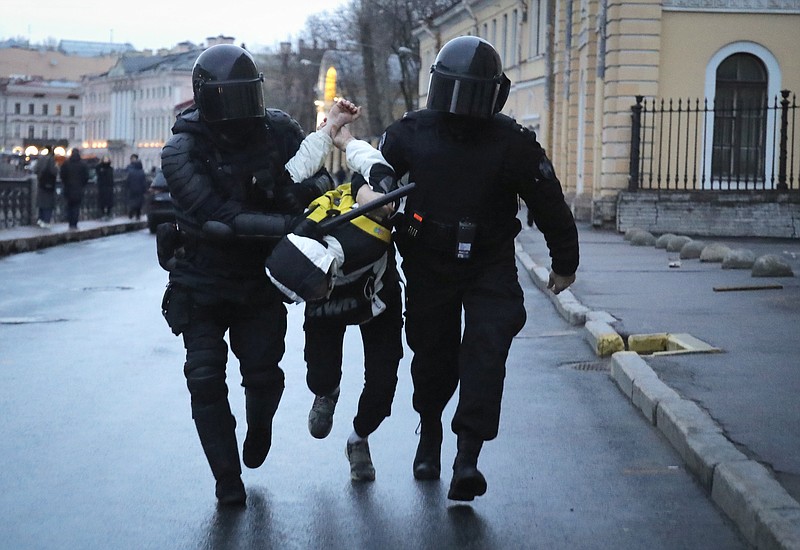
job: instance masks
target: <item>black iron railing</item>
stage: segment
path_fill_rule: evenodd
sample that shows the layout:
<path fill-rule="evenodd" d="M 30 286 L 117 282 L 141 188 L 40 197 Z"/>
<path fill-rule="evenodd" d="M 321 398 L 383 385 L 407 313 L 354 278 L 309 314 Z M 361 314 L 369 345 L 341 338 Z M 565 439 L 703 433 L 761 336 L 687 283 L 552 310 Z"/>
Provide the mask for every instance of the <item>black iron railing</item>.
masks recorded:
<path fill-rule="evenodd" d="M 35 203 L 33 190 L 36 184 L 35 177 L 26 178 L 8 179 L 0 180 L 0 229 L 36 224 L 38 209 Z M 98 194 L 97 185 L 93 183 L 85 187 L 80 212 L 80 220 L 100 219 L 101 214 L 98 202 Z M 126 191 L 124 179 L 115 179 L 113 211 L 114 216 L 127 216 Z M 61 222 L 66 221 L 66 204 L 63 198 L 62 186 L 59 182 L 56 189 L 57 192 L 53 217 L 53 222 Z"/>
<path fill-rule="evenodd" d="M 636 104 L 632 106 L 631 146 L 629 170 L 629 190 L 651 189 L 656 190 L 764 190 L 799 191 L 800 144 L 796 138 L 797 96 L 784 89 L 780 96 L 759 104 L 745 104 L 721 101 L 717 103 L 699 99 L 657 100 L 636 96 Z"/>

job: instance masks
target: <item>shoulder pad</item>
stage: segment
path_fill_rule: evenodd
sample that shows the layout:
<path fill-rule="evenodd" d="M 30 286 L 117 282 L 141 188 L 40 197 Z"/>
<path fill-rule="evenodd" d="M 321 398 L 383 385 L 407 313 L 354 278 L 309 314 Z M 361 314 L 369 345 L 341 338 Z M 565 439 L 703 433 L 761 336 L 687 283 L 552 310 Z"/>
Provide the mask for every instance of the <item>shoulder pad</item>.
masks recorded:
<path fill-rule="evenodd" d="M 179 114 L 172 129 L 173 133 L 189 132 L 200 133 L 203 131 L 200 127 L 201 124 L 199 111 L 196 109 L 188 109 Z"/>
<path fill-rule="evenodd" d="M 285 112 L 279 109 L 271 109 L 266 109 L 266 117 L 268 125 L 275 130 L 282 133 L 287 131 L 291 132 L 304 134 L 304 133 L 298 122 Z"/>
<path fill-rule="evenodd" d="M 185 110 L 181 113 L 180 118 L 190 121 L 195 122 L 200 122 L 200 112 L 196 107 L 192 107 Z"/>
<path fill-rule="evenodd" d="M 521 136 L 525 141 L 536 144 L 537 148 L 541 147 L 537 140 L 536 133 L 531 129 L 523 126 L 514 119 L 505 115 L 500 114 L 496 115 L 494 120 L 504 127 L 510 130 L 514 133 Z"/>
<path fill-rule="evenodd" d="M 173 136 L 166 142 L 161 150 L 161 169 L 168 182 L 175 173 L 182 172 L 189 165 L 192 153 L 195 148 L 195 135 L 187 132 L 182 132 Z"/>

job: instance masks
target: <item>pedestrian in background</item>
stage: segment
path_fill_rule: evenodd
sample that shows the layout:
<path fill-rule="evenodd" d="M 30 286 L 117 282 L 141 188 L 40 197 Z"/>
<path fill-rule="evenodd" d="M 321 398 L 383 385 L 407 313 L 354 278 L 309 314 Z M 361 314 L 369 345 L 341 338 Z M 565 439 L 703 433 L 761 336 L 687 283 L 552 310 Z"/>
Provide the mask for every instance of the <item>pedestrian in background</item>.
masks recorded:
<path fill-rule="evenodd" d="M 110 220 L 113 214 L 114 172 L 109 156 L 104 156 L 101 161 L 95 168 L 97 177 L 98 195 L 98 206 L 101 218 L 106 221 Z"/>
<path fill-rule="evenodd" d="M 56 161 L 54 152 L 51 148 L 45 156 L 38 159 L 35 168 L 35 173 L 37 177 L 37 201 L 38 213 L 37 226 L 48 229 L 51 225 L 52 214 L 55 207 L 56 183 L 59 170 Z"/>
<path fill-rule="evenodd" d="M 144 196 L 147 190 L 147 178 L 141 162 L 137 154 L 132 154 L 130 158 L 130 163 L 126 169 L 126 174 L 127 206 L 129 219 L 140 220 L 144 200 Z"/>
<path fill-rule="evenodd" d="M 450 427 L 457 436 L 457 449 L 448 498 L 466 502 L 486 493 L 487 481 L 476 465 L 484 442 L 497 437 L 507 357 L 513 339 L 526 323 L 526 312 L 516 267 L 514 239 L 522 227 L 517 217 L 519 195 L 533 213 L 532 220 L 544 236 L 553 261 L 548 288 L 557 294 L 572 284 L 578 264 L 578 237 L 575 223 L 552 165 L 533 133 L 501 113 L 511 85 L 502 68 L 502 61 L 493 46 L 479 37 L 462 36 L 445 43 L 432 66 L 426 109 L 411 112 L 389 126 L 380 140 L 380 151 L 389 165 L 362 166 L 351 162 L 364 142 L 353 141 L 345 147 L 350 168 L 365 174 L 369 184 L 353 190 L 362 205 L 397 186 L 398 179 L 407 174 L 417 187 L 408 197 L 395 236 L 406 281 L 406 337 L 412 353 L 413 408 L 420 414 L 420 438 L 412 470 L 416 480 L 439 479 L 443 411 L 458 388 L 458 404 Z"/>
<path fill-rule="evenodd" d="M 63 163 L 60 169 L 60 176 L 63 184 L 69 230 L 77 230 L 80 214 L 80 210 L 85 187 L 89 182 L 89 170 L 86 162 L 82 160 L 79 149 L 72 149 L 69 159 Z"/>

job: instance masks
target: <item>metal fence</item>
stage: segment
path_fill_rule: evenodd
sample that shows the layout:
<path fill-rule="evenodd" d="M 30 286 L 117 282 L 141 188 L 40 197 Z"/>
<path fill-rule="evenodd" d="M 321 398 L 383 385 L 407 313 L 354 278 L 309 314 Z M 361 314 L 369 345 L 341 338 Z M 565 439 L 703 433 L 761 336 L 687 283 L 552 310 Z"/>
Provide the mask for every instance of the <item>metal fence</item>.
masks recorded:
<path fill-rule="evenodd" d="M 800 144 L 796 138 L 797 96 L 784 89 L 780 96 L 761 104 L 737 104 L 696 99 L 658 100 L 636 96 L 636 104 L 631 107 L 632 113 L 629 190 L 717 190 L 728 191 L 761 190 L 799 191 Z"/>
<path fill-rule="evenodd" d="M 27 178 L 16 178 L 0 179 L 0 229 L 34 224 L 38 217 L 38 209 L 36 205 L 36 179 L 34 175 Z M 99 219 L 101 215 L 98 203 L 98 191 L 96 183 L 85 186 L 79 220 Z M 115 178 L 114 187 L 114 204 L 112 212 L 114 216 L 127 216 L 125 179 Z M 56 200 L 53 218 L 54 223 L 66 221 L 66 203 L 63 197 L 63 187 L 59 181 L 56 188 Z"/>

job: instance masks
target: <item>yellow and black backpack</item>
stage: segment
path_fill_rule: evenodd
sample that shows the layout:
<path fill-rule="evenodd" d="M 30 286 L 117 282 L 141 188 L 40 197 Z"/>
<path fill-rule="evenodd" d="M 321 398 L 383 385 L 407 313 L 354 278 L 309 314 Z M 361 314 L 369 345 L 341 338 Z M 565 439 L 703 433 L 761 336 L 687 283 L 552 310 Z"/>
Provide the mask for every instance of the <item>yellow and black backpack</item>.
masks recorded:
<path fill-rule="evenodd" d="M 381 313 L 386 307 L 378 294 L 382 287 L 381 280 L 388 265 L 388 253 L 394 253 L 391 244 L 391 227 L 364 215 L 353 211 L 356 205 L 349 183 L 345 183 L 317 198 L 309 206 L 305 213 L 306 219 L 316 223 L 325 236 L 318 239 L 291 233 L 281 240 L 268 259 L 266 265 L 268 276 L 290 301 L 298 303 L 306 302 L 306 317 L 337 319 L 347 324 L 360 324 Z M 402 189 L 389 194 L 378 204 L 369 204 L 371 209 L 394 200 L 411 190 Z"/>

